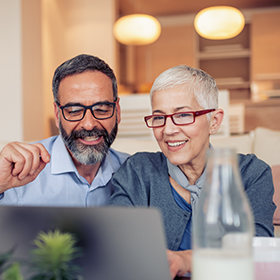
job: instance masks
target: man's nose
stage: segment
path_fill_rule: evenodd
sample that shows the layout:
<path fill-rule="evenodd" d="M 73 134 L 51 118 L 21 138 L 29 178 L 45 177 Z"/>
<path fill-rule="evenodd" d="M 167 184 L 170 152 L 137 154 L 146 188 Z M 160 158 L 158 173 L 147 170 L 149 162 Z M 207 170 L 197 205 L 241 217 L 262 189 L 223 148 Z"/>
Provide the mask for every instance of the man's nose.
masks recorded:
<path fill-rule="evenodd" d="M 84 117 L 80 122 L 81 126 L 85 129 L 87 130 L 91 130 L 98 124 L 98 120 L 94 117 L 91 110 L 89 109 L 87 109 L 85 113 Z"/>

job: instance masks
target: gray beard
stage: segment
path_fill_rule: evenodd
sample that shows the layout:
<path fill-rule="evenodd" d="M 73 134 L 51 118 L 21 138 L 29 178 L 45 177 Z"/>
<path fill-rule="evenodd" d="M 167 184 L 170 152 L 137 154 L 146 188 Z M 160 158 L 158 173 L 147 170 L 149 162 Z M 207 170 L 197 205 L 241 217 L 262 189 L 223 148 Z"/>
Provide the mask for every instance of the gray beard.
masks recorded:
<path fill-rule="evenodd" d="M 107 130 L 103 129 L 99 129 L 95 128 L 89 131 L 84 129 L 73 131 L 68 136 L 59 119 L 59 126 L 60 134 L 62 138 L 64 143 L 75 159 L 82 164 L 87 165 L 93 165 L 102 161 L 106 155 L 111 145 L 115 139 L 117 134 L 118 129 L 118 125 L 117 120 L 115 125 L 110 134 L 108 134 Z M 95 145 L 86 145 L 80 142 L 78 138 L 90 137 L 91 136 L 96 136 L 101 137 L 102 135 L 104 140 L 100 143 Z"/>

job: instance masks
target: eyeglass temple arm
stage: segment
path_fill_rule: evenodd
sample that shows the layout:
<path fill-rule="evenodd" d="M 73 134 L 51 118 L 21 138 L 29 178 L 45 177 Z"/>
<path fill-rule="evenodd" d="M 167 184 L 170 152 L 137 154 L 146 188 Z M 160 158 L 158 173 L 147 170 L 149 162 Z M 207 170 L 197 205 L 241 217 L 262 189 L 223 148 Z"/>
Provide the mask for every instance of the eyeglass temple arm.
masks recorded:
<path fill-rule="evenodd" d="M 215 111 L 217 109 L 209 109 L 205 110 L 197 111 L 195 113 L 195 116 L 199 116 L 205 114 Z"/>

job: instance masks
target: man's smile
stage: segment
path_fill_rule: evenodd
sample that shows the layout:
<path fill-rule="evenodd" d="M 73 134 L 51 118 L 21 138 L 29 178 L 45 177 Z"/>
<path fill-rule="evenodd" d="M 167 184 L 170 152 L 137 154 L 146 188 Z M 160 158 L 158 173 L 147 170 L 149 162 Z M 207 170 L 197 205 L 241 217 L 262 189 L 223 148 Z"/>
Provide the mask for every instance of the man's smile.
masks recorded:
<path fill-rule="evenodd" d="M 96 135 L 94 136 L 87 136 L 80 138 L 78 138 L 83 144 L 92 145 L 96 144 L 100 142 L 101 138 L 103 138 L 103 136 Z"/>

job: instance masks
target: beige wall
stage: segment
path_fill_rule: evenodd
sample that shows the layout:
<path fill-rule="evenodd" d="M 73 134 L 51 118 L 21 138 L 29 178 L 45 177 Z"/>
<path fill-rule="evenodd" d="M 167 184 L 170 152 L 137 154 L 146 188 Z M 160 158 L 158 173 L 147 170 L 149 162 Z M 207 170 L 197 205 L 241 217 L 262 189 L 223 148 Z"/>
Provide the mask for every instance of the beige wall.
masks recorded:
<path fill-rule="evenodd" d="M 114 1 L 112 0 L 42 0 L 42 26 L 43 58 L 43 70 L 44 102 L 44 117 L 45 137 L 50 136 L 50 120 L 53 116 L 53 101 L 51 88 L 52 78 L 55 68 L 64 61 L 81 53 L 86 53 L 95 55 L 103 59 L 114 69 L 115 67 L 115 42 L 112 33 L 115 12 Z"/>
<path fill-rule="evenodd" d="M 41 30 L 41 1 L 35 0 L 25 0 L 21 2 L 21 9 L 22 19 L 21 23 L 22 33 L 22 100 L 23 126 L 23 141 L 32 141 L 44 138 L 43 118 L 44 118 L 42 109 L 43 105 L 42 68 L 42 53 Z"/>
<path fill-rule="evenodd" d="M 104 59 L 114 70 L 115 66 L 115 43 L 112 31 L 115 14 L 114 0 L 14 0 L 10 1 L 0 0 L 0 33 L 1 37 L 0 56 L 1 61 L 0 68 L 0 98 L 1 102 L 0 119 L 0 141 L 31 141 L 41 139 L 50 135 L 49 120 L 53 115 L 53 101 L 51 87 L 52 76 L 56 67 L 64 61 L 80 53 L 89 53 Z"/>
<path fill-rule="evenodd" d="M 267 74 L 278 74 L 278 80 L 280 77 L 280 9 L 268 12 L 258 13 L 252 16 L 251 44 L 252 60 L 252 71 L 251 75 L 253 80 L 258 80 L 258 75 Z"/>
<path fill-rule="evenodd" d="M 81 53 L 90 53 L 100 57 L 110 64 L 113 69 L 118 70 L 122 63 L 115 65 L 120 56 L 115 54 L 116 47 L 112 32 L 113 24 L 115 17 L 115 0 L 0 0 L 0 34 L 1 38 L 0 55 L 1 62 L 0 67 L 0 98 L 1 102 L 0 119 L 0 140 L 5 141 L 18 140 L 31 141 L 50 136 L 50 129 L 49 120 L 53 115 L 51 84 L 53 74 L 56 67 L 65 60 Z M 169 17 L 161 20 L 164 25 L 162 34 L 159 40 L 151 45 L 142 47 L 130 48 L 127 56 L 128 74 L 127 81 L 136 83 L 136 89 L 140 88 L 142 84 L 151 83 L 158 74 L 167 68 L 176 64 L 185 63 L 196 66 L 196 35 L 190 22 L 180 23 L 186 16 L 182 16 L 178 22 L 171 22 Z M 253 47 L 253 56 L 270 58 L 274 61 L 280 45 L 266 44 L 266 51 L 259 54 Z M 269 19 L 274 27 L 274 31 L 279 34 L 278 30 L 275 26 L 279 23 L 279 17 L 275 15 Z M 267 71 L 279 71 L 279 63 L 274 64 L 276 70 L 270 66 Z M 258 22 L 260 23 L 259 31 L 264 26 L 261 15 Z M 265 37 L 271 35 L 264 32 Z M 266 42 L 266 37 L 260 41 Z M 258 69 L 257 64 L 252 68 Z M 255 45 L 259 45 L 256 41 Z"/>
<path fill-rule="evenodd" d="M 9 141 L 13 139 L 19 140 L 23 140 L 22 121 L 22 71 L 21 64 L 22 66 L 21 56 L 21 9 L 20 0 L 8 1 L 4 0 L 0 0 L 0 35 L 1 39 L 0 50 L 0 99 L 1 103 L 0 118 L 0 140 L 5 141 Z"/>
<path fill-rule="evenodd" d="M 42 119 L 43 117 L 41 109 L 43 105 L 42 100 L 42 73 L 41 32 L 41 8 L 40 1 L 36 0 L 26 0 L 22 1 L 18 0 L 10 1 L 0 0 L 0 16 L 1 22 L 0 26 L 1 46 L 0 58 L 1 56 L 0 75 L 1 93 L 0 97 L 1 103 L 0 117 L 1 141 L 23 140 L 30 141 L 43 137 Z"/>

